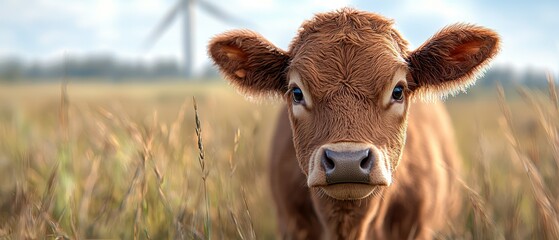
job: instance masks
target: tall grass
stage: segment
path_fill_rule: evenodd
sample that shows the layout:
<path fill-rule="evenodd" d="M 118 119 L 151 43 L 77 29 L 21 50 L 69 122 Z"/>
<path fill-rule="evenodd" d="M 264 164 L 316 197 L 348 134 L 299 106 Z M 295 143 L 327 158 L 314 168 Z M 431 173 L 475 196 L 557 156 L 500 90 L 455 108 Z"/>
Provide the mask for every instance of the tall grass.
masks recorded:
<path fill-rule="evenodd" d="M 492 108 L 496 114 L 496 122 L 488 121 L 481 111 L 473 116 L 478 120 L 472 124 L 476 129 L 477 140 L 474 145 L 478 149 L 466 148 L 462 145 L 463 151 L 475 151 L 464 156 L 468 156 L 464 163 L 469 171 L 462 182 L 466 190 L 463 214 L 466 227 L 463 232 L 459 232 L 454 238 L 467 236 L 477 239 L 559 239 L 559 219 L 557 213 L 559 204 L 557 182 L 559 178 L 559 156 L 555 150 L 559 145 L 559 110 L 557 102 L 557 91 L 553 79 L 549 78 L 549 93 L 519 86 L 511 101 L 507 98 L 502 86 L 498 86 L 494 97 L 489 98 L 487 102 L 496 102 L 498 108 Z"/>
<path fill-rule="evenodd" d="M 262 104 L 258 105 L 245 101 L 226 85 L 175 84 L 164 85 L 62 85 L 0 86 L 0 239 L 57 238 L 62 239 L 107 238 L 132 239 L 267 239 L 274 238 L 275 220 L 268 184 L 266 159 L 278 105 Z M 452 117 L 464 162 L 464 171 L 461 177 L 463 196 L 461 217 L 449 225 L 451 234 L 440 238 L 479 239 L 558 239 L 559 177 L 559 107 L 556 87 L 550 79 L 548 92 L 521 88 L 515 96 L 506 96 L 503 90 L 473 89 L 475 98 L 464 96 L 449 100 L 447 105 Z"/>
<path fill-rule="evenodd" d="M 200 165 L 203 185 L 204 199 L 205 200 L 206 216 L 204 227 L 204 235 L 208 240 L 211 236 L 211 222 L 209 214 L 210 214 L 210 207 L 208 195 L 207 184 L 208 171 L 206 168 L 205 158 L 205 154 L 202 139 L 202 131 L 201 124 L 199 119 L 197 106 L 195 98 L 193 96 L 193 104 L 195 116 L 196 130 L 197 142 L 199 154 L 198 159 Z"/>

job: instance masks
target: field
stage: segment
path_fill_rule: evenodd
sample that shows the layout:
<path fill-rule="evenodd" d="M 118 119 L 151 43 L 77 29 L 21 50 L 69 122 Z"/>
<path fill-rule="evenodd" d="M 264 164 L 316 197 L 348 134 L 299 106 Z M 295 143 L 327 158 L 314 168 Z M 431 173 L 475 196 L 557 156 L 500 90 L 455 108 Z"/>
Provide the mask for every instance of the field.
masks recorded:
<path fill-rule="evenodd" d="M 268 168 L 265 160 L 279 104 L 263 101 L 255 104 L 242 98 L 229 86 L 219 81 L 209 84 L 168 82 L 161 84 L 72 83 L 67 84 L 0 85 L 0 239 L 30 239 L 39 238 L 76 239 L 87 238 L 122 239 L 274 239 L 275 219 L 268 184 Z M 503 93 L 496 88 L 482 89 L 474 88 L 467 94 L 446 100 L 456 131 L 456 135 L 464 161 L 461 176 L 464 207 L 459 219 L 449 222 L 450 235 L 438 235 L 437 238 L 480 239 L 559 239 L 559 187 L 559 110 L 555 87 L 544 90 L 508 90 Z M 193 96 L 198 104 L 195 112 Z"/>

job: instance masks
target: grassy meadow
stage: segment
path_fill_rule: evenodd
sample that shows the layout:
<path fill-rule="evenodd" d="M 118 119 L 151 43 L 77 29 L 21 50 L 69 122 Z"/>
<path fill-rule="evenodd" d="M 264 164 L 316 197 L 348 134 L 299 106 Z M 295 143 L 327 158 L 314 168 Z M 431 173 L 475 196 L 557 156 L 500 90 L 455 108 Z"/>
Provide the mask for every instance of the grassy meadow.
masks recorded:
<path fill-rule="evenodd" d="M 112 84 L 108 83 L 74 83 L 71 79 L 66 87 L 60 84 L 0 84 L 0 239 L 210 239 L 274 239 L 275 217 L 268 184 L 267 152 L 279 104 L 265 101 L 255 104 L 238 95 L 231 87 L 219 81 L 208 84 L 167 82 L 161 84 L 139 83 Z M 459 219 L 449 222 L 450 235 L 436 235 L 442 239 L 558 239 L 559 181 L 559 109 L 556 86 L 543 90 L 514 89 L 505 91 L 494 88 L 484 89 L 473 87 L 469 92 L 446 100 L 456 131 L 456 136 L 464 161 L 461 176 L 464 206 Z M 195 112 L 193 96 L 198 107 Z"/>

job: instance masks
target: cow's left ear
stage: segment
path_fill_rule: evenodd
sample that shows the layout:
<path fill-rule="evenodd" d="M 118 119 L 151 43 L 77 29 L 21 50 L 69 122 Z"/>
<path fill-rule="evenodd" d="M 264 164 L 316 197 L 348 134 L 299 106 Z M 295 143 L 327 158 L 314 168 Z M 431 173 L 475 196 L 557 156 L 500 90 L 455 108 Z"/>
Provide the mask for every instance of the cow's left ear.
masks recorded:
<path fill-rule="evenodd" d="M 221 71 L 227 80 L 238 88 L 244 94 L 250 96 L 280 96 L 287 91 L 286 69 L 289 63 L 289 57 L 286 52 L 276 47 L 259 34 L 248 30 L 235 30 L 218 35 L 211 40 L 208 46 L 208 51 L 209 55 Z"/>
<path fill-rule="evenodd" d="M 410 87 L 414 92 L 418 92 L 421 94 L 414 94 L 420 97 L 439 96 L 445 96 L 467 88 L 469 86 L 475 83 L 476 78 L 482 73 L 484 68 L 499 50 L 500 41 L 497 33 L 487 28 L 472 25 L 460 24 L 456 24 L 444 28 L 416 50 L 410 53 L 407 61 L 410 67 L 411 81 Z"/>

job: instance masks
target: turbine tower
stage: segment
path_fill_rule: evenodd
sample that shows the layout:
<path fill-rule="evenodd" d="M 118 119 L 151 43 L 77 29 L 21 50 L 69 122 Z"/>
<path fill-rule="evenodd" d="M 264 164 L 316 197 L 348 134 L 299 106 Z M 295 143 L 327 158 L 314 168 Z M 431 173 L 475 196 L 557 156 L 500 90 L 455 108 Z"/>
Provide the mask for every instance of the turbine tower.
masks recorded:
<path fill-rule="evenodd" d="M 154 45 L 155 43 L 169 27 L 173 21 L 177 18 L 179 14 L 182 14 L 182 46 L 184 65 L 184 73 L 187 78 L 192 78 L 193 56 L 193 45 L 194 39 L 193 35 L 194 21 L 194 5 L 198 5 L 202 9 L 224 22 L 237 24 L 246 25 L 247 23 L 228 14 L 206 0 L 178 0 L 173 7 L 169 9 L 169 10 L 149 36 L 146 42 L 148 48 Z"/>

